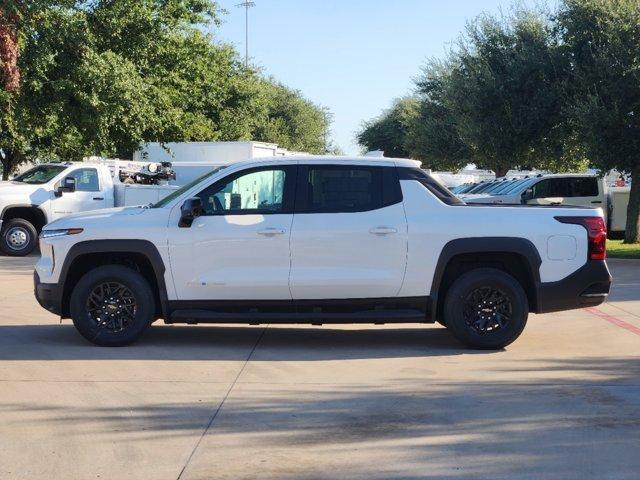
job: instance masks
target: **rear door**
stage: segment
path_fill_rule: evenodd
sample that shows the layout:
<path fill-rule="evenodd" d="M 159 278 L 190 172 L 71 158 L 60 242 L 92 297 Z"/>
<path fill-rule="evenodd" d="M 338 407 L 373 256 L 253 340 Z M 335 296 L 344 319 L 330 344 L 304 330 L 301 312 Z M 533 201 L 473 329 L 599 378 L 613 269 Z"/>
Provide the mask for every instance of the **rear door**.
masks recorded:
<path fill-rule="evenodd" d="M 295 213 L 291 232 L 291 269 L 290 286 L 293 299 L 387 298 L 397 296 L 403 281 L 407 254 L 407 225 L 397 171 L 394 166 L 341 165 L 310 164 L 299 166 Z"/>

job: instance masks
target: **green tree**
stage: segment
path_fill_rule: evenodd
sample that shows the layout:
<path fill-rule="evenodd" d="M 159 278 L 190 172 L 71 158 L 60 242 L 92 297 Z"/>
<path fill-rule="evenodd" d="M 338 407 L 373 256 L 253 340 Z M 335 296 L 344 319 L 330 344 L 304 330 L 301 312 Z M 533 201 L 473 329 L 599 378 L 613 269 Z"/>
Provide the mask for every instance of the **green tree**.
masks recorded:
<path fill-rule="evenodd" d="M 640 242 L 639 220 L 640 214 L 640 1 L 634 0 L 564 0 L 558 16 L 558 27 L 564 41 L 566 58 L 571 59 L 572 69 L 571 83 L 574 87 L 567 112 L 577 137 L 577 141 L 585 150 L 592 164 L 603 171 L 614 168 L 631 174 L 632 180 L 625 235 L 625 243 Z"/>
<path fill-rule="evenodd" d="M 418 115 L 420 105 L 418 99 L 413 96 L 407 96 L 394 101 L 391 107 L 383 112 L 379 117 L 364 123 L 362 128 L 356 137 L 359 144 L 367 150 L 383 150 L 387 156 L 401 158 L 411 156 L 406 144 L 410 128 Z"/>
<path fill-rule="evenodd" d="M 274 143 L 294 151 L 304 151 L 316 154 L 324 153 L 328 150 L 327 139 L 327 133 L 329 126 L 329 116 L 325 110 L 304 98 L 300 92 L 289 88 L 271 79 L 261 81 L 266 106 L 263 117 L 252 135 L 254 139 Z"/>
<path fill-rule="evenodd" d="M 467 165 L 472 157 L 471 148 L 461 139 L 454 111 L 447 102 L 447 90 L 450 86 L 451 70 L 449 65 L 445 62 L 432 61 L 423 71 L 423 76 L 419 81 L 418 86 L 421 93 L 420 102 L 418 113 L 410 125 L 406 140 L 406 144 L 411 156 L 422 161 L 425 166 L 434 170 L 449 170 L 456 171 Z"/>
<path fill-rule="evenodd" d="M 0 153 L 5 178 L 19 162 L 35 158 L 77 160 L 87 155 L 119 156 L 126 158 L 144 141 L 184 141 L 252 139 L 259 135 L 263 140 L 281 142 L 285 147 L 323 152 L 327 121 L 324 112 L 296 92 L 263 77 L 256 71 L 244 67 L 233 47 L 215 42 L 203 29 L 218 22 L 216 4 L 208 0 L 162 0 L 30 1 L 0 0 L 0 109 Z"/>

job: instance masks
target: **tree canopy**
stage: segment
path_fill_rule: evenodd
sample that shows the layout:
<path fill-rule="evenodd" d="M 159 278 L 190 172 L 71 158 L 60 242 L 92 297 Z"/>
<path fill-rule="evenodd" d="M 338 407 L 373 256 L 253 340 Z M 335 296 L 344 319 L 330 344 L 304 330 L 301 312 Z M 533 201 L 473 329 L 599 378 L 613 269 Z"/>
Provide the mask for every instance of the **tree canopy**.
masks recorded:
<path fill-rule="evenodd" d="M 409 96 L 395 100 L 392 106 L 381 114 L 378 118 L 364 123 L 362 130 L 357 135 L 357 142 L 368 150 L 383 150 L 387 156 L 394 157 L 406 157 L 410 155 L 407 145 L 407 136 L 412 124 L 414 121 L 419 109 L 419 100 L 413 96 Z"/>
<path fill-rule="evenodd" d="M 283 147 L 317 153 L 324 152 L 328 118 L 320 107 L 307 100 L 299 93 L 262 76 L 259 71 L 244 67 L 233 47 L 215 42 L 211 35 L 204 33 L 206 27 L 216 27 L 219 13 L 217 6 L 209 0 L 97 0 L 93 2 L 44 0 L 32 1 L 0 0 L 0 153 L 5 177 L 19 162 L 32 158 L 76 160 L 88 155 L 97 155 L 129 157 L 142 141 L 256 140 L 279 143 Z"/>
<path fill-rule="evenodd" d="M 567 115 L 580 144 L 585 150 L 591 164 L 603 171 L 614 169 L 631 173 L 632 181 L 625 236 L 627 242 L 640 242 L 638 225 L 640 214 L 640 3 L 636 0 L 565 0 L 558 14 L 558 29 L 564 40 L 564 52 L 566 57 L 571 59 L 570 81 L 574 88 L 567 109 Z"/>
<path fill-rule="evenodd" d="M 383 113 L 381 117 L 366 123 L 357 138 L 363 146 L 370 147 L 372 138 L 414 158 L 420 159 L 430 168 L 458 170 L 470 161 L 501 176 L 512 168 L 532 167 L 553 171 L 570 171 L 592 166 L 603 172 L 613 169 L 631 174 L 632 182 L 627 218 L 626 242 L 640 242 L 640 114 L 640 0 L 562 0 L 556 12 L 516 9 L 510 15 L 497 17 L 482 15 L 470 22 L 457 43 L 442 60 L 430 60 L 416 81 L 418 105 L 402 122 L 397 122 L 397 105 Z"/>

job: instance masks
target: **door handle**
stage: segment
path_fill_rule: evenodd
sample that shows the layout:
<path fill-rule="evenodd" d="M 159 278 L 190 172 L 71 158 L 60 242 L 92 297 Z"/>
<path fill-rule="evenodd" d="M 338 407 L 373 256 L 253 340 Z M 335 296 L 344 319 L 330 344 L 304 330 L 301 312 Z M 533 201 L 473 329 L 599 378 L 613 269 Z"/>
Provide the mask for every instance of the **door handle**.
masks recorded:
<path fill-rule="evenodd" d="M 281 235 L 285 233 L 285 229 L 279 228 L 267 228 L 263 229 L 256 232 L 260 235 L 269 236 Z"/>
<path fill-rule="evenodd" d="M 599 201 L 593 201 L 590 203 L 595 204 L 600 204 L 603 202 L 601 201 L 597 200 Z"/>
<path fill-rule="evenodd" d="M 93 200 L 100 201 L 104 200 L 104 197 L 93 197 Z"/>
<path fill-rule="evenodd" d="M 368 231 L 372 234 L 379 235 L 386 235 L 390 234 L 397 233 L 397 229 L 396 228 L 388 227 L 380 226 L 382 227 L 377 227 L 373 228 Z"/>

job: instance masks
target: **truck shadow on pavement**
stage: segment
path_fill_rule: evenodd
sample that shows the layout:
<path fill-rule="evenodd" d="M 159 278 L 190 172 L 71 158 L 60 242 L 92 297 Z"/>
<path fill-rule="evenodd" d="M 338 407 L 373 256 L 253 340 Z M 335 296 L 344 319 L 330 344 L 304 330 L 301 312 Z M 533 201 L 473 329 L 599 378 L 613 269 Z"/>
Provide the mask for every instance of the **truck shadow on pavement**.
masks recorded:
<path fill-rule="evenodd" d="M 436 326 L 351 330 L 338 329 L 329 327 L 307 328 L 300 327 L 200 326 L 152 326 L 136 344 L 121 348 L 97 347 L 86 341 L 70 324 L 56 325 L 0 325 L 0 360 L 25 360 L 132 359 L 165 360 L 244 360 L 259 340 L 258 350 L 262 358 L 274 361 L 310 361 L 325 360 L 443 356 L 476 353 L 460 345 L 444 328 Z"/>

